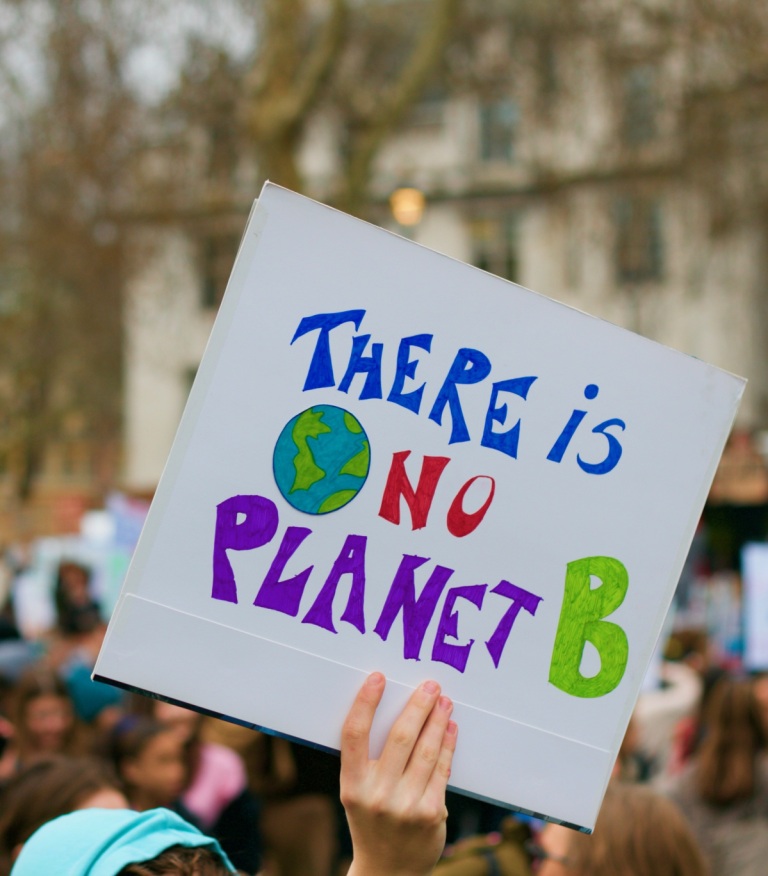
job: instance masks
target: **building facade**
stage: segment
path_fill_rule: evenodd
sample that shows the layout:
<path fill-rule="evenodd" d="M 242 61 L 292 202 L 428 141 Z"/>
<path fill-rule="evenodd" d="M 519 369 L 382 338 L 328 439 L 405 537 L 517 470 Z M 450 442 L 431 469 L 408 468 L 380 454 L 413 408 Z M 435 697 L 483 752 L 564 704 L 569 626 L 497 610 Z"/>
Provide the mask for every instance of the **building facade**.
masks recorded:
<path fill-rule="evenodd" d="M 700 63 L 697 47 L 684 39 L 660 41 L 631 26 L 607 45 L 592 34 L 561 34 L 554 43 L 519 41 L 514 64 L 509 58 L 509 34 L 502 26 L 484 36 L 483 57 L 499 73 L 487 78 L 480 89 L 432 89 L 378 155 L 370 190 L 372 220 L 415 241 L 750 379 L 737 424 L 753 431 L 768 427 L 764 301 L 767 297 L 768 204 L 761 160 L 768 137 L 765 115 L 749 113 L 752 84 L 732 80 Z M 154 238 L 153 253 L 132 283 L 127 324 L 124 486 L 134 491 L 150 492 L 157 483 L 218 306 L 251 203 L 258 194 L 256 176 L 246 174 L 229 208 L 203 221 L 184 219 L 138 232 Z M 300 156 L 308 194 L 328 202 L 342 168 L 340 120 L 331 114 L 311 120 Z M 416 189 L 418 203 L 400 223 L 392 211 L 392 194 L 403 189 Z M 719 102 L 725 80 L 745 106 L 740 113 L 732 97 L 725 112 Z M 724 126 L 732 130 L 731 141 L 717 153 L 717 135 Z"/>

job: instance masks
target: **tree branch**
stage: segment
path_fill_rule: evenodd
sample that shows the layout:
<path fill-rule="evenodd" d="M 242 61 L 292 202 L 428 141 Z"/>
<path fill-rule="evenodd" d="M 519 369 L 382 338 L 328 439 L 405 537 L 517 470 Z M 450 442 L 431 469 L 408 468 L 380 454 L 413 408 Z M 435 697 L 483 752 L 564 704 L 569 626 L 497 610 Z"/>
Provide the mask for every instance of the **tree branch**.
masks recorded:
<path fill-rule="evenodd" d="M 351 139 L 344 193 L 342 197 L 342 209 L 355 213 L 359 212 L 374 158 L 386 138 L 401 121 L 419 96 L 438 63 L 455 24 L 462 0 L 432 0 L 431 14 L 399 75 L 381 101 L 375 102 L 367 116 L 356 129 L 357 133 Z"/>
<path fill-rule="evenodd" d="M 247 99 L 246 120 L 256 141 L 274 141 L 300 126 L 329 76 L 345 36 L 347 16 L 347 0 L 331 0 L 331 8 L 309 54 L 304 54 L 299 40 L 300 22 L 304 14 L 302 0 L 267 0 L 265 8 L 265 42 L 263 51 L 247 83 Z"/>

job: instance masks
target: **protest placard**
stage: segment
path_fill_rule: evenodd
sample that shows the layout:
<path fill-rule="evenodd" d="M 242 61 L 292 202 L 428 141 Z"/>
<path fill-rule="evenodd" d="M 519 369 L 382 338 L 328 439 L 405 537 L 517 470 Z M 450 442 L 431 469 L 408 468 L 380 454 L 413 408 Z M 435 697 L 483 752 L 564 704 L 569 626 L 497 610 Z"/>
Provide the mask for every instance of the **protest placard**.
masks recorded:
<path fill-rule="evenodd" d="M 744 635 L 744 662 L 747 668 L 757 671 L 768 671 L 768 544 L 760 542 L 752 542 L 745 545 L 742 550 L 742 611 Z"/>
<path fill-rule="evenodd" d="M 456 789 L 590 830 L 741 397 L 744 380 L 276 186 L 266 184 L 248 224 L 224 299 L 97 665 L 95 676 L 336 750 L 345 713 L 367 672 L 380 669 L 390 680 L 374 729 L 374 753 L 411 690 L 426 677 L 436 679 L 454 702 L 460 738 L 451 781 Z"/>

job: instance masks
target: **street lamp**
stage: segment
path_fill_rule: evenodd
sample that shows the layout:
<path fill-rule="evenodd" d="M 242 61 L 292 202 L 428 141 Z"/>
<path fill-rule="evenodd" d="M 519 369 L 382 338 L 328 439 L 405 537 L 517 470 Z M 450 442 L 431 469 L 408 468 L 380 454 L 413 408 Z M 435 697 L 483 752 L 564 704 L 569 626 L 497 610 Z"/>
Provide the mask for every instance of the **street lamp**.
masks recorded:
<path fill-rule="evenodd" d="M 390 195 L 389 202 L 393 216 L 398 224 L 404 229 L 409 229 L 419 224 L 422 218 L 426 205 L 424 193 L 415 187 L 402 187 L 397 189 Z"/>

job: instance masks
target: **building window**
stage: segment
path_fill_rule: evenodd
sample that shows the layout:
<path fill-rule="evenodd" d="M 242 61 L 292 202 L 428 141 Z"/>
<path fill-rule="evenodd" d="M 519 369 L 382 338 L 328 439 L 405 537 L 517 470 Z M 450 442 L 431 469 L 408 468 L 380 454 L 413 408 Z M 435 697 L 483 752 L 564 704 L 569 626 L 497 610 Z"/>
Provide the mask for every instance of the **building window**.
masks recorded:
<path fill-rule="evenodd" d="M 660 280 L 662 276 L 663 266 L 663 247 L 660 204 L 654 200 L 635 197 L 626 197 L 618 200 L 615 207 L 616 235 L 616 269 L 617 279 L 624 283 Z"/>
<path fill-rule="evenodd" d="M 191 366 L 183 370 L 182 374 L 183 392 L 186 401 L 190 393 L 198 372 L 198 366 Z"/>
<path fill-rule="evenodd" d="M 14 315 L 19 311 L 21 303 L 21 290 L 24 284 L 24 277 L 22 272 L 7 265 L 0 267 L 0 317 Z"/>
<path fill-rule="evenodd" d="M 558 79 L 557 57 L 554 46 L 550 40 L 542 39 L 538 41 L 536 60 L 538 71 L 539 95 L 544 102 L 553 98 L 557 93 L 559 84 Z"/>
<path fill-rule="evenodd" d="M 482 102 L 479 109 L 480 132 L 479 141 L 480 160 L 485 161 L 497 161 L 510 162 L 514 160 L 519 118 L 519 113 L 517 105 L 513 100 L 505 98 Z"/>
<path fill-rule="evenodd" d="M 234 262 L 240 239 L 239 235 L 228 233 L 206 235 L 201 242 L 201 302 L 203 307 L 207 309 L 218 309 L 222 299 Z"/>
<path fill-rule="evenodd" d="M 470 235 L 472 251 L 472 263 L 477 267 L 508 280 L 516 282 L 519 276 L 519 251 L 517 227 L 518 223 L 516 214 L 508 214 L 498 217 L 473 219 L 470 223 Z"/>
<path fill-rule="evenodd" d="M 656 70 L 650 65 L 635 65 L 625 72 L 622 83 L 623 92 L 622 97 L 622 138 L 627 146 L 640 146 L 654 139 L 657 134 L 657 116 L 658 110 Z"/>
<path fill-rule="evenodd" d="M 447 100 L 447 92 L 444 83 L 434 83 L 426 88 L 409 113 L 408 126 L 415 128 L 438 128 L 443 125 Z"/>

